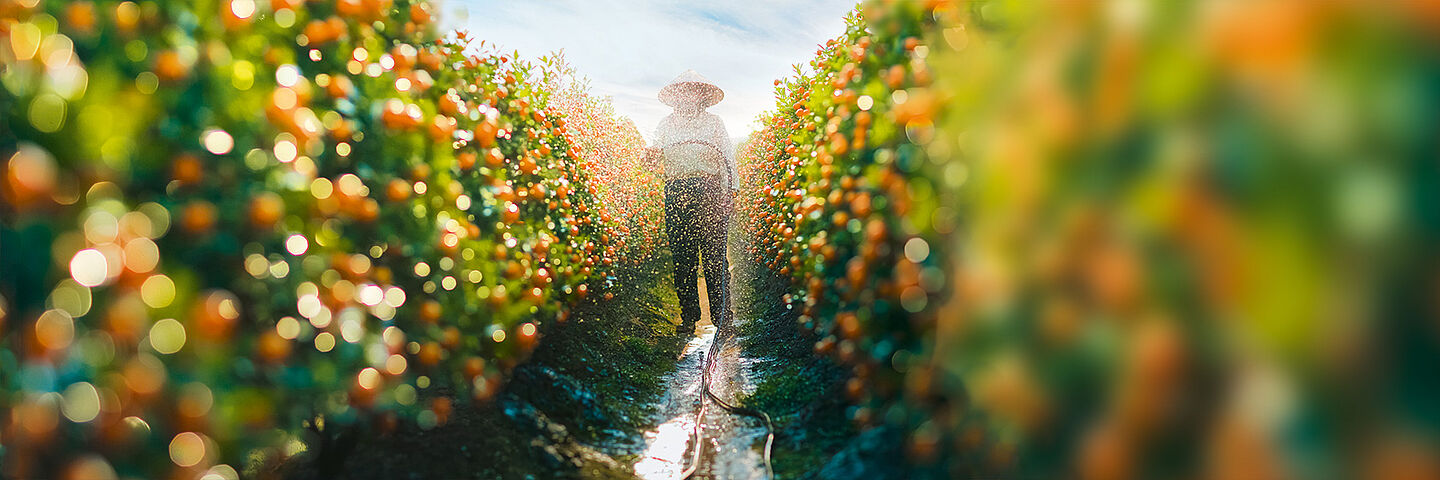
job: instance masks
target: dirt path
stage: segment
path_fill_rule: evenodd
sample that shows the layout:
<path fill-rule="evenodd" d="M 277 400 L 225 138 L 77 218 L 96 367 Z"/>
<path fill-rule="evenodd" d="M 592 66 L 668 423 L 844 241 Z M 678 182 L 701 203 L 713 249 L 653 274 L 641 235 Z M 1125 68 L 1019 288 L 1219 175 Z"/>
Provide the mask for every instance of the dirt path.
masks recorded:
<path fill-rule="evenodd" d="M 645 449 L 635 466 L 636 475 L 647 480 L 678 479 L 692 462 L 695 454 L 691 447 L 702 395 L 701 383 L 706 354 L 715 352 L 710 388 L 713 394 L 732 404 L 738 399 L 753 392 L 756 382 L 752 375 L 751 360 L 744 357 L 740 347 L 742 339 L 732 332 L 717 336 L 717 327 L 712 323 L 703 276 L 700 282 L 702 316 L 693 338 L 686 346 L 675 370 L 663 379 L 666 389 L 659 399 L 655 423 L 659 426 L 645 433 Z M 706 402 L 703 415 L 699 465 L 693 478 L 748 479 L 767 478 L 759 447 L 767 431 L 756 419 L 727 412 L 711 402 Z M 746 301 L 738 295 L 733 295 L 735 303 Z"/>

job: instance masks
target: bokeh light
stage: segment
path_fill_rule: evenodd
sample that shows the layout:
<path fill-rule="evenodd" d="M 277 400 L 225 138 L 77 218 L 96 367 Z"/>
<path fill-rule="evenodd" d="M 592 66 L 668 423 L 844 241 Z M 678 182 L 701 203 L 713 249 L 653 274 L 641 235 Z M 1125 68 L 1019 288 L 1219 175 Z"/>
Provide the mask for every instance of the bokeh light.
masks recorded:
<path fill-rule="evenodd" d="M 75 325 L 71 316 L 66 312 L 51 309 L 41 314 L 34 324 L 35 337 L 41 346 L 51 350 L 62 350 L 70 346 L 75 337 Z"/>
<path fill-rule="evenodd" d="M 180 467 L 189 467 L 197 465 L 204 459 L 206 454 L 205 441 L 200 435 L 193 432 L 185 432 L 174 436 L 169 445 L 169 454 L 172 461 Z"/>
<path fill-rule="evenodd" d="M 307 239 L 303 235 L 295 234 L 288 237 L 285 243 L 286 249 L 291 255 L 299 256 L 304 254 L 308 250 L 309 244 Z"/>
<path fill-rule="evenodd" d="M 70 270 L 72 278 L 82 286 L 91 287 L 96 287 L 105 283 L 109 276 L 109 267 L 107 257 L 98 250 L 91 248 L 76 253 L 70 262 Z"/>
<path fill-rule="evenodd" d="M 85 382 L 78 382 L 66 388 L 63 395 L 64 399 L 62 410 L 66 418 L 73 422 L 84 423 L 92 421 L 99 415 L 101 408 L 101 402 L 98 391 L 92 384 Z"/>
<path fill-rule="evenodd" d="M 162 319 L 152 325 L 149 332 L 150 343 L 156 352 L 164 354 L 173 354 L 180 351 L 185 345 L 187 338 L 186 329 L 180 322 L 174 319 Z"/>

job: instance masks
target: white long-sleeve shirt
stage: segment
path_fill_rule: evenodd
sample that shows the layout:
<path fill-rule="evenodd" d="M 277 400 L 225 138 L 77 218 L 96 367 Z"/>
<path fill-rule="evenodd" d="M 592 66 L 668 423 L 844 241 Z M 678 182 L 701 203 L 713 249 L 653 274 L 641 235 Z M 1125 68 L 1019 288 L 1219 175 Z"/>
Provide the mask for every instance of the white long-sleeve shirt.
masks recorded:
<path fill-rule="evenodd" d="M 718 175 L 735 190 L 739 190 L 739 180 L 733 146 L 720 116 L 701 110 L 690 111 L 678 110 L 662 119 L 658 125 L 653 146 L 660 150 L 664 168 L 664 176 L 667 181 L 705 176 Z"/>

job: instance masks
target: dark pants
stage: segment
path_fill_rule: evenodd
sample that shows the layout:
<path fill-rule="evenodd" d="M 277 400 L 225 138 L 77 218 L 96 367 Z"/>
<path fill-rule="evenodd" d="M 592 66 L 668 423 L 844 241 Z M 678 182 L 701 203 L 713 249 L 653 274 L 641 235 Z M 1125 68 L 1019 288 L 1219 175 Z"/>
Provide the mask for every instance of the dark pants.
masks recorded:
<path fill-rule="evenodd" d="M 717 326 L 727 325 L 732 315 L 729 302 L 729 272 L 726 254 L 726 241 L 733 200 L 731 190 L 717 177 L 698 177 L 667 182 L 665 204 L 666 228 L 674 260 L 674 281 L 681 309 L 682 323 L 680 327 L 682 334 L 690 333 L 701 316 L 697 282 L 697 265 L 703 257 L 708 298 L 713 323 Z"/>

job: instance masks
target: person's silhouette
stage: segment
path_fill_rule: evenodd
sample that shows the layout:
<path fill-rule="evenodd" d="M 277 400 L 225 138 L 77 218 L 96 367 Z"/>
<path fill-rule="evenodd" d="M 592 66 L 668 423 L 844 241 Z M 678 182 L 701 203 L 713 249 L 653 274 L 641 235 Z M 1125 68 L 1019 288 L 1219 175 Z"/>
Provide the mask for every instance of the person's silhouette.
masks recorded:
<path fill-rule="evenodd" d="M 703 260 L 709 304 L 713 322 L 719 327 L 729 326 L 733 314 L 729 302 L 729 276 L 726 243 L 729 221 L 733 206 L 733 192 L 740 187 L 732 144 L 720 117 L 703 110 L 721 101 L 725 95 L 719 87 L 692 70 L 687 70 L 660 91 L 659 100 L 675 109 L 659 123 L 652 145 L 645 153 L 651 166 L 663 169 L 665 181 L 665 217 L 667 234 L 674 257 L 674 279 L 682 314 L 680 332 L 685 335 L 691 332 L 701 316 L 697 283 L 697 264 Z"/>

